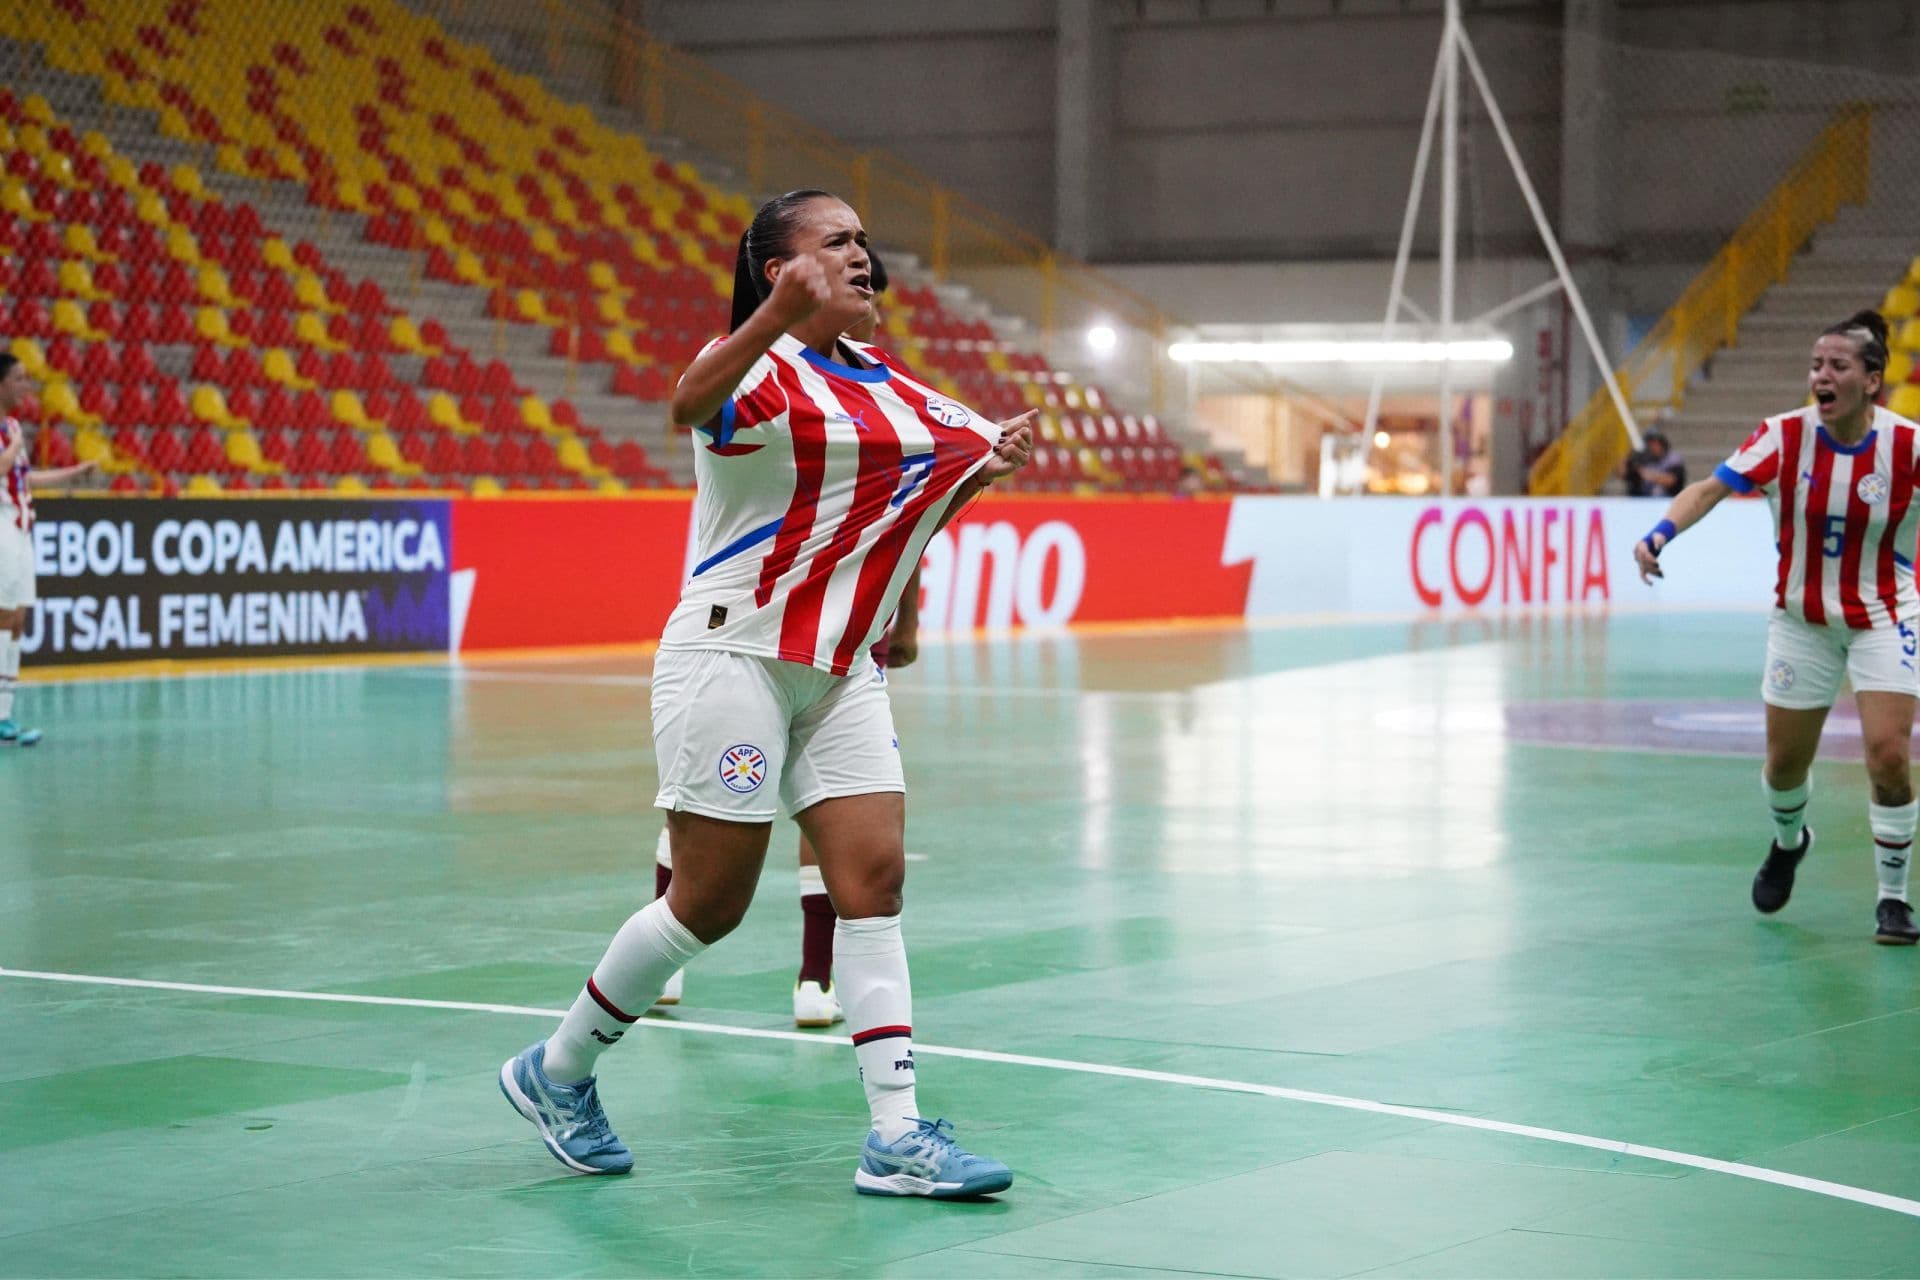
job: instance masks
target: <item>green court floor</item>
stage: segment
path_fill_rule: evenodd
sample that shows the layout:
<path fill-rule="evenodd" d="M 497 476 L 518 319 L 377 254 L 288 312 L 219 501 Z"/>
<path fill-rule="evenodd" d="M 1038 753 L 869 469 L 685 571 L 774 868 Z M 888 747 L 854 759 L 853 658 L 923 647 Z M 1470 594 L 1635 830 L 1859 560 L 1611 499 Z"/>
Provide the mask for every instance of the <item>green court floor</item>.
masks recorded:
<path fill-rule="evenodd" d="M 1920 1273 L 1920 953 L 1872 945 L 1873 878 L 1858 746 L 1838 723 L 1811 808 L 1821 841 L 1786 912 L 1757 918 L 1746 885 L 1768 839 L 1754 740 L 1764 617 L 1671 614 L 1474 623 L 1370 624 L 1013 640 L 936 646 L 892 684 L 910 783 L 908 915 L 923 1107 L 1017 1171 L 1011 1192 L 977 1204 L 871 1200 L 851 1190 L 865 1110 L 845 1043 L 790 1028 L 788 1000 L 800 932 L 789 826 L 780 827 L 755 912 L 688 974 L 686 1003 L 640 1027 L 602 1061 L 602 1095 L 639 1165 L 628 1179 L 568 1176 L 498 1095 L 498 1064 L 550 1028 L 621 921 L 651 895 L 654 786 L 644 662 L 487 663 L 35 685 L 21 699 L 47 744 L 0 754 L 0 1276 L 1349 1276 L 1864 1276 Z"/>

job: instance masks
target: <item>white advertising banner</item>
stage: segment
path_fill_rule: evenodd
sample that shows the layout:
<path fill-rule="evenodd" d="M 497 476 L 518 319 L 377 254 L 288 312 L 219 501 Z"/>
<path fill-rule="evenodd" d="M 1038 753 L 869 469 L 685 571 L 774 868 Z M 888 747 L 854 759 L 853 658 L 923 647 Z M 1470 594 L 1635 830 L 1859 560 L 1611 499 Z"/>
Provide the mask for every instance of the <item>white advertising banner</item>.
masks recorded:
<path fill-rule="evenodd" d="M 1246 614 L 1249 620 L 1321 613 L 1400 614 L 1428 611 L 1450 614 L 1567 607 L 1711 607 L 1764 609 L 1771 605 L 1776 561 L 1771 513 L 1764 500 L 1728 500 L 1662 553 L 1665 579 L 1647 587 L 1638 580 L 1632 547 L 1662 516 L 1664 499 L 1318 499 L 1256 496 L 1235 499 L 1223 551 L 1223 564 L 1252 564 Z"/>

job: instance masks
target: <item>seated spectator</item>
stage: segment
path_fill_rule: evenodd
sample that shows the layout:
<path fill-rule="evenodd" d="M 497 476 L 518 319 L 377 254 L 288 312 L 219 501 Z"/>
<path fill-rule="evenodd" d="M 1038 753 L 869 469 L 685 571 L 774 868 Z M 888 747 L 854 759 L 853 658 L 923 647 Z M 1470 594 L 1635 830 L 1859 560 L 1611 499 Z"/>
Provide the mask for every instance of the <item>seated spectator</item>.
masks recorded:
<path fill-rule="evenodd" d="M 1622 467 L 1628 495 L 1672 498 L 1686 485 L 1687 478 L 1684 458 L 1674 451 L 1664 434 L 1656 430 L 1645 433 L 1643 449 L 1630 455 Z"/>

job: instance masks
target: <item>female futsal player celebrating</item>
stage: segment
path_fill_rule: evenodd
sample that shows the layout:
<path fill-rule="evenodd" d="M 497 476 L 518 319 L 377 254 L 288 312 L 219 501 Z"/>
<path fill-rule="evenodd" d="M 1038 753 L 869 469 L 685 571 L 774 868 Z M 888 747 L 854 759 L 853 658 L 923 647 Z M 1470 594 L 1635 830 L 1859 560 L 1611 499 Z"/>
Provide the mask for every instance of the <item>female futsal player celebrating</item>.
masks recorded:
<path fill-rule="evenodd" d="M 801 965 L 792 990 L 794 1025 L 805 1028 L 825 1028 L 845 1019 L 832 982 L 832 944 L 838 920 L 823 881 L 815 851 L 802 832 L 798 851 L 802 938 Z M 873 679 L 884 682 L 887 670 L 911 665 L 917 659 L 920 570 L 917 563 L 902 591 L 893 620 L 871 651 L 875 664 Z M 891 284 L 879 254 L 868 247 L 870 300 L 867 314 L 848 329 L 844 336 L 861 343 L 870 343 L 879 323 L 880 300 Z M 666 894 L 672 879 L 671 841 L 664 826 L 656 845 L 655 897 Z M 659 1005 L 677 1005 L 684 996 L 684 971 L 675 971 L 655 1003 Z"/>
<path fill-rule="evenodd" d="M 762 206 L 742 240 L 737 261 L 732 332 L 696 357 L 672 397 L 673 421 L 696 429 L 697 564 L 664 631 L 652 681 L 654 739 L 675 869 L 668 891 L 626 922 L 556 1031 L 503 1065 L 500 1087 L 563 1164 L 583 1173 L 626 1173 L 633 1157 L 608 1126 L 592 1073 L 596 1060 L 655 999 L 672 973 L 736 927 L 753 896 L 776 813 L 791 812 L 817 852 L 825 885 L 839 916 L 834 945 L 838 985 L 872 1119 L 854 1181 L 863 1194 L 951 1197 L 1000 1192 L 1013 1180 L 1006 1165 L 962 1151 L 945 1121 L 924 1120 L 916 1103 L 909 978 L 900 925 L 904 871 L 904 783 L 885 685 L 872 679 L 870 653 L 932 534 L 985 485 L 1030 461 L 1033 413 L 996 425 L 932 391 L 887 355 L 843 336 L 869 312 L 872 289 L 865 233 L 854 210 L 827 192 L 794 191 Z"/>
<path fill-rule="evenodd" d="M 1810 791 L 1809 770 L 1843 674 L 1852 680 L 1865 745 L 1878 886 L 1875 941 L 1910 946 L 1920 937 L 1906 899 L 1917 808 L 1909 774 L 1910 741 L 1920 680 L 1916 675 L 1916 623 L 1920 610 L 1912 564 L 1920 506 L 1913 501 L 1920 460 L 1920 426 L 1876 404 L 1888 359 L 1886 322 L 1877 312 L 1863 311 L 1823 332 L 1813 347 L 1808 378 L 1814 405 L 1767 418 L 1713 475 L 1683 489 L 1634 553 L 1644 581 L 1662 575 L 1658 560 L 1662 548 L 1733 492 L 1766 491 L 1774 510 L 1779 563 L 1762 693 L 1766 706 L 1766 756 L 1763 781 L 1775 828 L 1774 841 L 1752 884 L 1752 902 L 1763 914 L 1780 910 L 1789 899 L 1798 865 L 1812 845 L 1814 834 L 1804 821 Z"/>

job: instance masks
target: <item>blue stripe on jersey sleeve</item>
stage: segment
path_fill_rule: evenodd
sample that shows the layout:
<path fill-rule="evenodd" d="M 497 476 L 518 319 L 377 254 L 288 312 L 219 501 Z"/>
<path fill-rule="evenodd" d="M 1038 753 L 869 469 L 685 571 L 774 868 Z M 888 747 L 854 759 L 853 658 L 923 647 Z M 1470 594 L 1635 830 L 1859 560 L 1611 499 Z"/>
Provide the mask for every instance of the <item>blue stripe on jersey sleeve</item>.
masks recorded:
<path fill-rule="evenodd" d="M 1715 467 L 1714 477 L 1738 493 L 1749 494 L 1757 488 L 1754 482 L 1735 470 L 1725 462 Z"/>
<path fill-rule="evenodd" d="M 1903 568 L 1910 570 L 1912 569 L 1912 562 L 1906 557 L 1895 551 L 1892 557 L 1896 564 Z"/>
<path fill-rule="evenodd" d="M 695 566 L 691 577 L 697 577 L 706 571 L 730 559 L 775 536 L 783 524 L 784 516 L 745 534 Z"/>

